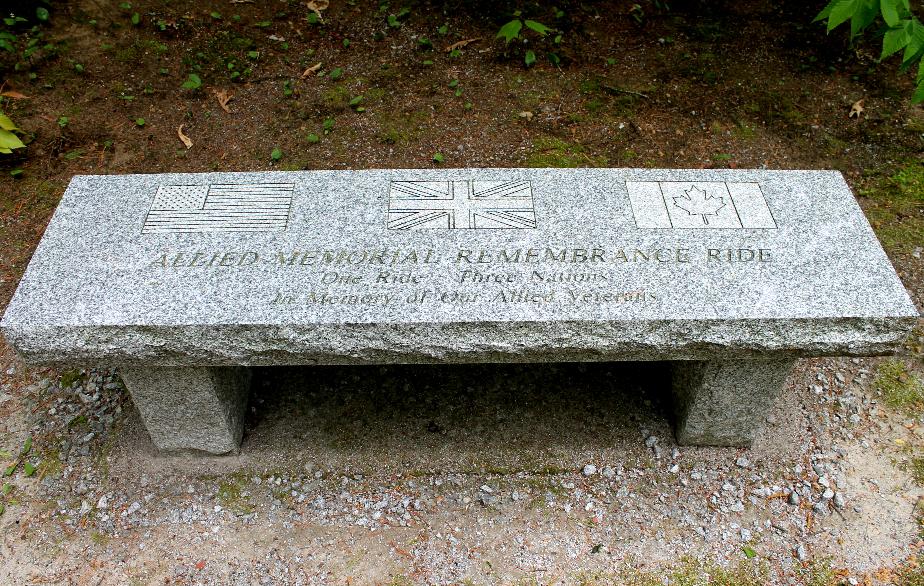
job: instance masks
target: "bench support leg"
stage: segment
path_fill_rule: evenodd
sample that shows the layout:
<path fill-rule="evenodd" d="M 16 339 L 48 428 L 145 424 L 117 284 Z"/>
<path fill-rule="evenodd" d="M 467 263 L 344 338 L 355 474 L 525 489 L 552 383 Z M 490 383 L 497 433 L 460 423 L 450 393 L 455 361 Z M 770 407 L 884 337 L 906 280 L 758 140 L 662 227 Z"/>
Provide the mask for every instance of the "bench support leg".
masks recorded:
<path fill-rule="evenodd" d="M 220 454 L 237 451 L 243 434 L 243 421 L 249 392 L 250 368 L 232 367 L 163 367 L 123 368 L 120 372 L 154 444 L 161 450 L 170 451 L 196 450 L 216 454 Z"/>
<path fill-rule="evenodd" d="M 676 420 L 676 436 L 680 445 L 750 446 L 756 429 L 761 425 L 772 403 L 779 394 L 794 363 L 793 359 L 769 360 L 687 361 L 673 362 L 672 382 Z"/>

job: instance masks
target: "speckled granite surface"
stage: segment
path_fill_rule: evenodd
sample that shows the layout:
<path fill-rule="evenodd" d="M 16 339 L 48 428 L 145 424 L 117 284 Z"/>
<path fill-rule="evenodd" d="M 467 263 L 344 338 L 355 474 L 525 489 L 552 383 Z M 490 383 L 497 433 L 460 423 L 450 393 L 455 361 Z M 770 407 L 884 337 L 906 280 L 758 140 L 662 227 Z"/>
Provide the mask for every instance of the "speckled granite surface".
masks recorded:
<path fill-rule="evenodd" d="M 915 323 L 917 312 L 839 172 L 820 171 L 578 169 L 446 169 L 92 176 L 73 178 L 2 320 L 3 334 L 27 361 L 183 365 L 478 361 L 699 359 L 885 353 L 896 347 Z"/>

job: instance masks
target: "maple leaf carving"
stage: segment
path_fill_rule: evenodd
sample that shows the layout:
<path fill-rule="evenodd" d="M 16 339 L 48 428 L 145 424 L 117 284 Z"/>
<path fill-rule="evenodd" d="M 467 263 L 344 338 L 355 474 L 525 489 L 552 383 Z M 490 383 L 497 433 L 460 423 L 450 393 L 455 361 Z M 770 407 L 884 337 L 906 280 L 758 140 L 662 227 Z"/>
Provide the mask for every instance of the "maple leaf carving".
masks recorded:
<path fill-rule="evenodd" d="M 684 190 L 685 196 L 673 196 L 674 205 L 692 215 L 698 215 L 702 217 L 705 225 L 709 224 L 708 216 L 717 216 L 719 211 L 725 206 L 724 197 L 715 197 L 700 189 L 692 185 L 690 190 Z"/>

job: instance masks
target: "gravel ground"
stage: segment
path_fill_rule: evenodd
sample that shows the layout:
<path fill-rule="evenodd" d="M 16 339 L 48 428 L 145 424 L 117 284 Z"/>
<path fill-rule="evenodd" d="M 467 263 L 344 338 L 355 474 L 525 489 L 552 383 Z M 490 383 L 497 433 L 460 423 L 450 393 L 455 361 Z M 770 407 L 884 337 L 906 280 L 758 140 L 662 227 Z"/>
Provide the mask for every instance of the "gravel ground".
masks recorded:
<path fill-rule="evenodd" d="M 808 585 L 822 566 L 847 583 L 889 583 L 893 569 L 918 550 L 916 503 L 924 494 L 902 462 L 924 441 L 924 421 L 906 419 L 882 405 L 875 388 L 877 359 L 824 359 L 801 361 L 752 449 L 677 447 L 670 431 L 664 369 L 656 365 L 410 366 L 257 370 L 242 454 L 226 457 L 158 456 L 116 374 L 108 371 L 30 371 L 5 351 L 0 386 L 0 446 L 15 458 L 29 435 L 33 446 L 12 475 L 2 517 L 1 583 L 108 584 L 281 584 L 618 583 L 642 571 L 656 576 L 696 558 L 718 566 L 767 571 L 764 582 Z M 28 477 L 25 462 L 37 467 Z"/>

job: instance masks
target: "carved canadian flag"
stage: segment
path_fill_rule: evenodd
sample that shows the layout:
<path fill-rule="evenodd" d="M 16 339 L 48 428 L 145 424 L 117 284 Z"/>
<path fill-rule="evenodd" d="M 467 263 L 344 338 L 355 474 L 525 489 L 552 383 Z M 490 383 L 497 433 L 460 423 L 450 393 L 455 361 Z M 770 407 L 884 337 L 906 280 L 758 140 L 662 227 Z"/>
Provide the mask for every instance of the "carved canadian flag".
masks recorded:
<path fill-rule="evenodd" d="M 630 182 L 626 184 L 636 224 L 640 228 L 778 228 L 758 183 L 750 182 Z"/>

